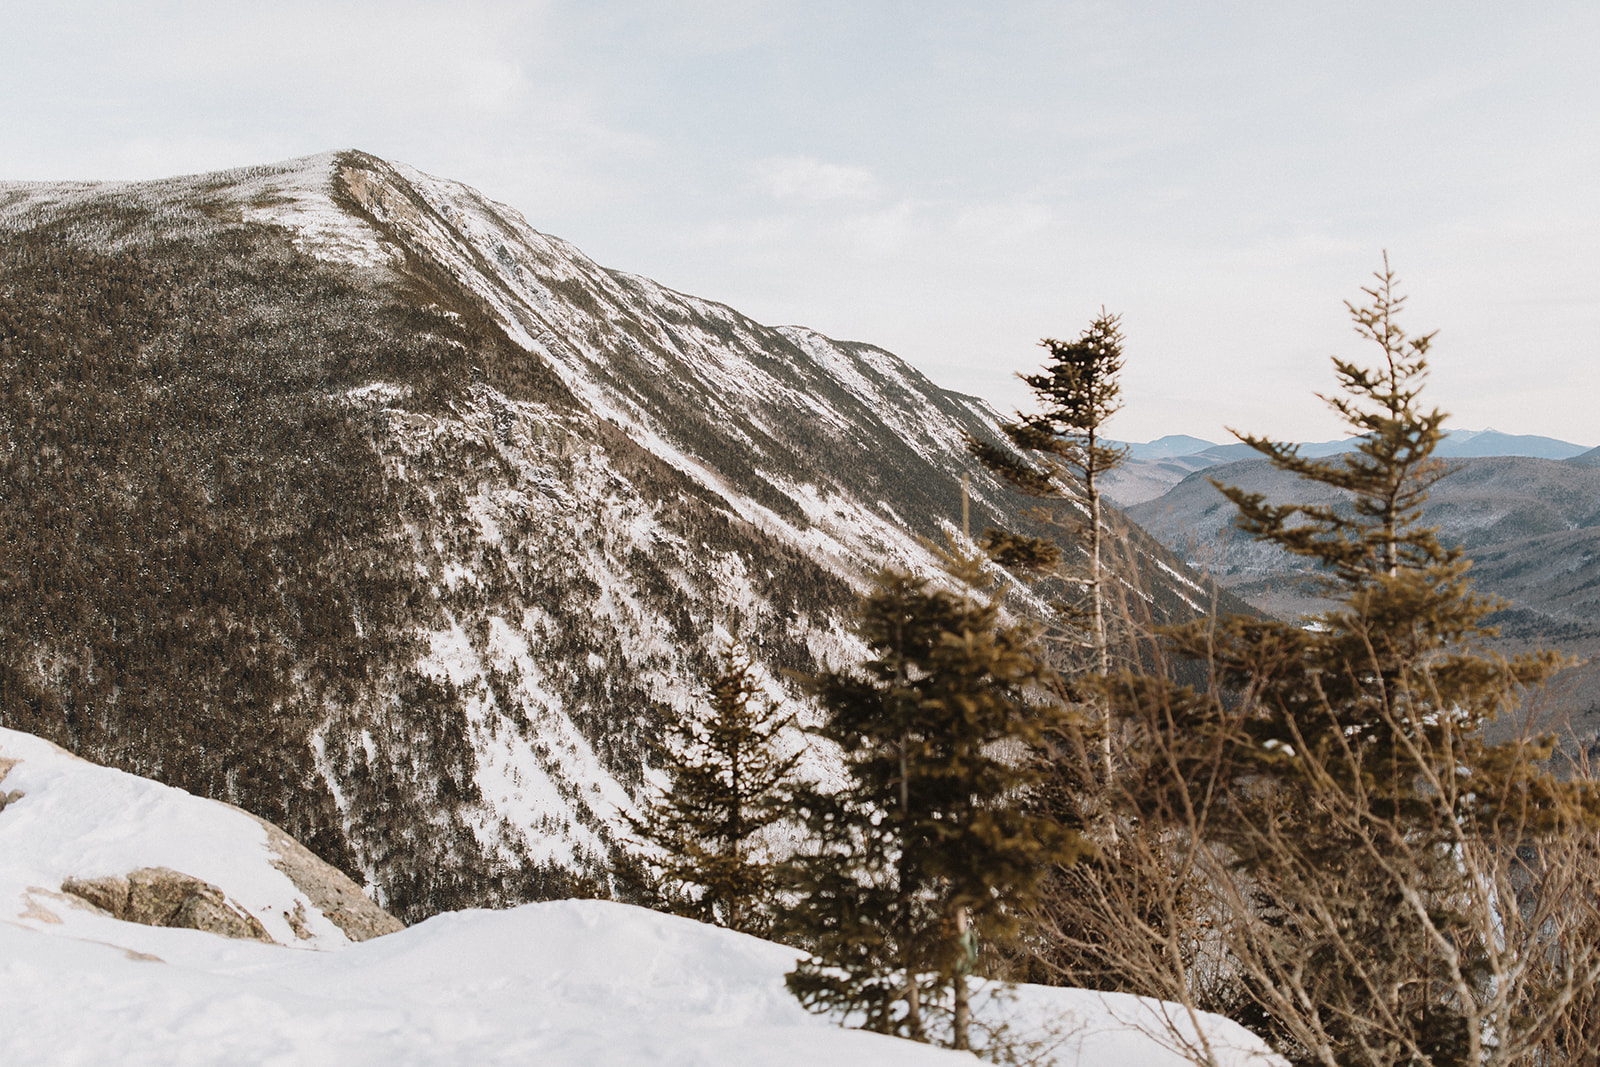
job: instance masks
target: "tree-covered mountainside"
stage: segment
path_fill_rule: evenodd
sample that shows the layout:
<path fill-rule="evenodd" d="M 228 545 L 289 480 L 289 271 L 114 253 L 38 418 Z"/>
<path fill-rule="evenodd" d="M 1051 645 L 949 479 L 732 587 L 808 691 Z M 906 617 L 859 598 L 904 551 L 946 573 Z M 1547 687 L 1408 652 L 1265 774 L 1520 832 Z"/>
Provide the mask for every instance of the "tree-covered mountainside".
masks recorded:
<path fill-rule="evenodd" d="M 861 654 L 846 621 L 857 590 L 885 562 L 932 573 L 926 538 L 959 521 L 961 474 L 971 472 L 975 527 L 1007 519 L 1024 504 L 967 460 L 966 436 L 999 441 L 993 413 L 980 401 L 941 390 L 888 352 L 791 327 L 764 327 L 728 308 L 604 268 L 467 188 L 353 152 L 158 183 L 0 184 L 0 725 L 41 734 L 85 756 L 242 806 L 289 829 L 410 920 L 449 908 L 629 889 L 614 877 L 629 809 L 651 774 L 645 740 L 698 699 L 723 634 L 739 635 L 768 687 L 793 691 L 786 672 L 812 672 Z M 1150 539 L 1129 528 L 1130 582 L 1159 619 L 1209 608 L 1213 593 Z"/>
<path fill-rule="evenodd" d="M 1442 544 L 1463 547 L 1474 562 L 1473 577 L 1479 591 L 1506 599 L 1509 607 L 1494 619 L 1508 638 L 1566 645 L 1586 654 L 1600 630 L 1600 469 L 1576 460 L 1561 461 L 1522 456 L 1444 459 L 1446 475 L 1433 486 L 1422 521 L 1438 528 Z M 1272 501 L 1296 500 L 1348 510 L 1349 497 L 1325 486 L 1309 485 L 1259 459 L 1213 467 L 1189 477 L 1164 495 L 1128 509 L 1131 516 L 1153 535 L 1258 607 L 1288 616 L 1317 608 L 1316 589 L 1306 582 L 1306 565 L 1272 545 L 1258 541 L 1234 528 L 1232 509 L 1210 480 L 1264 494 Z"/>

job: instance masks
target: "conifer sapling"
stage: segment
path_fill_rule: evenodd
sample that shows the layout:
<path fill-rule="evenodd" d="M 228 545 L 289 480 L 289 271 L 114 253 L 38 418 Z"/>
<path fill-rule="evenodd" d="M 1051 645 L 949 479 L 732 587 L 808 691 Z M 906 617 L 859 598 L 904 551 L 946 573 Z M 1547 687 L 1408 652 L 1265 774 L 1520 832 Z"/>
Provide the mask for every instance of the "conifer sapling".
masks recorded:
<path fill-rule="evenodd" d="M 763 693 L 746 650 L 732 641 L 722 652 L 722 670 L 709 686 L 708 703 L 699 711 L 673 724 L 657 752 L 669 784 L 633 823 L 634 831 L 663 852 L 657 863 L 662 881 L 684 896 L 683 911 L 692 917 L 743 932 L 764 932 L 770 924 L 770 907 L 779 868 L 767 851 L 764 833 L 788 815 L 797 754 L 782 755 L 777 735 L 793 721 Z"/>

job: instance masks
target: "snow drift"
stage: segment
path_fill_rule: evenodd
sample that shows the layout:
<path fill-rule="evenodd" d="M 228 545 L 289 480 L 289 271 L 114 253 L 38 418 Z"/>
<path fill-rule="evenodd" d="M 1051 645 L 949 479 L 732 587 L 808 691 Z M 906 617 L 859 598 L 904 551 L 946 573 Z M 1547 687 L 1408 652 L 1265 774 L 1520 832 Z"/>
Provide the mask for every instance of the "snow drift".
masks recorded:
<path fill-rule="evenodd" d="M 449 913 L 362 943 L 353 943 L 279 867 L 265 825 L 233 808 L 78 759 L 32 736 L 0 728 L 0 761 L 10 802 L 0 809 L 0 1001 L 6 1064 L 371 1064 L 712 1065 L 898 1065 L 973 1062 L 963 1055 L 835 1026 L 802 1010 L 784 988 L 783 976 L 795 963 L 793 948 L 612 902 L 568 900 L 511 909 Z M 1188 1062 L 1163 1035 L 1163 1005 L 1132 997 L 1022 986 L 1002 1005 L 1019 1036 L 1045 1041 L 1061 1066 L 1178 1065 Z M 165 865 L 211 882 L 263 924 L 278 945 L 118 921 L 59 891 L 62 881 Z M 1227 1067 L 1273 1063 L 1258 1041 L 1227 1020 L 1206 1016 L 1207 1034 Z M 297 935 L 288 917 L 298 911 L 311 936 Z"/>

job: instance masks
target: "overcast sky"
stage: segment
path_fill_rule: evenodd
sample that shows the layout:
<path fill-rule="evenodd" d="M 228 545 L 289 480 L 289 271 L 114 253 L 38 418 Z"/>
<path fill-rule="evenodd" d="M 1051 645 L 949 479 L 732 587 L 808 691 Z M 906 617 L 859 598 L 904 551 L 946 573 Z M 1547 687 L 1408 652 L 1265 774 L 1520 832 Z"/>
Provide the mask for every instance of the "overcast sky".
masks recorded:
<path fill-rule="evenodd" d="M 603 262 L 733 306 L 767 324 L 796 323 L 892 349 L 944 384 L 1013 408 L 1030 402 L 1014 373 L 1038 367 L 1040 336 L 1074 337 L 1103 306 L 1124 316 L 1126 407 L 1109 429 L 1129 441 L 1180 433 L 1226 441 L 1226 427 L 1310 441 L 1343 435 L 1312 393 L 1332 387 L 1328 356 L 1368 358 L 1343 312 L 1387 252 L 1410 297 L 1408 327 L 1438 331 L 1429 397 L 1458 425 L 1600 443 L 1600 4 L 1584 3 L 1132 3 L 868 0 L 483 3 L 103 2 L 0 0 L 0 179 L 161 177 L 356 147 L 473 185 Z"/>

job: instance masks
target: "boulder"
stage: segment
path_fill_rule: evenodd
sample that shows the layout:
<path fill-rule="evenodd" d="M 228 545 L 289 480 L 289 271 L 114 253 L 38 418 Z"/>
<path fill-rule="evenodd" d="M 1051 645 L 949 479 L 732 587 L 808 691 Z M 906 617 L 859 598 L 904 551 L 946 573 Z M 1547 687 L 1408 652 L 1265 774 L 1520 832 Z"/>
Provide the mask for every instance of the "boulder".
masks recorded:
<path fill-rule="evenodd" d="M 112 876 L 94 879 L 67 879 L 62 886 L 62 891 L 87 901 L 118 919 L 150 926 L 201 930 L 236 939 L 250 939 L 273 943 L 260 921 L 228 899 L 217 886 L 166 867 L 146 867 L 131 872 L 125 877 Z"/>
<path fill-rule="evenodd" d="M 8 794 L 0 790 L 0 811 L 4 810 L 7 805 L 15 802 L 23 797 L 23 792 L 19 790 L 13 790 Z M 0 757 L 0 783 L 4 780 L 9 772 L 19 761 Z"/>

